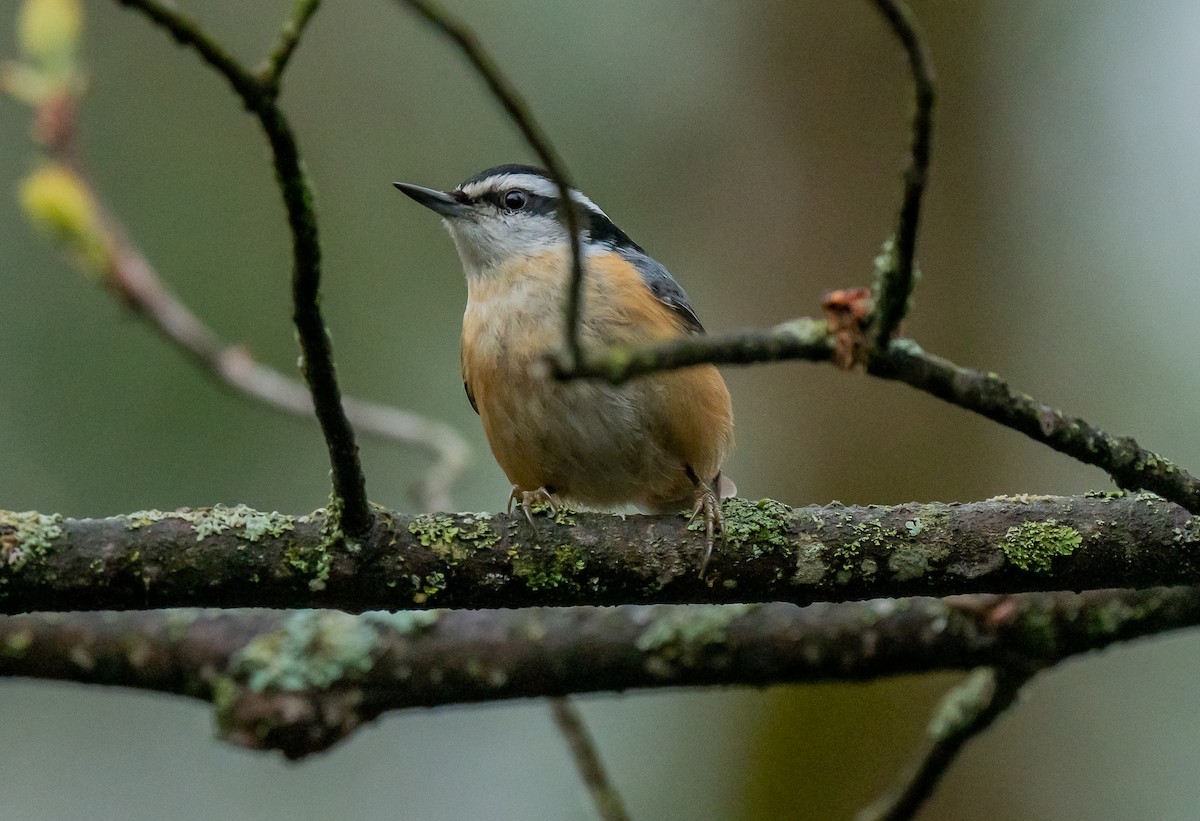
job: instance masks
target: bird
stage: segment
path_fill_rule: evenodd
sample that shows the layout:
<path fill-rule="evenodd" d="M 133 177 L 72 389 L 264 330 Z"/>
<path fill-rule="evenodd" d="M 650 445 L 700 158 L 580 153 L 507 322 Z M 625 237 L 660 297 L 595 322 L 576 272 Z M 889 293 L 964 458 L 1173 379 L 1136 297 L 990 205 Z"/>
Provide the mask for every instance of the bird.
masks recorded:
<path fill-rule="evenodd" d="M 692 512 L 692 521 L 703 516 L 706 539 L 700 573 L 703 578 L 717 536 L 725 533 L 720 500 L 737 492 L 721 469 L 733 446 L 733 413 L 730 392 L 716 367 L 708 364 L 642 376 L 617 385 L 596 380 L 560 380 L 543 367 L 548 354 L 564 346 L 566 304 L 573 270 L 569 234 L 558 214 L 564 207 L 559 186 L 548 172 L 528 165 L 506 164 L 483 170 L 447 191 L 396 181 L 395 188 L 440 216 L 454 243 L 466 277 L 467 297 L 461 336 L 461 369 L 467 398 L 481 420 L 492 454 L 512 485 L 508 507 L 518 502 L 532 526 L 531 506 L 545 502 L 556 513 L 560 504 L 609 510 L 632 504 L 646 513 Z M 613 345 L 640 346 L 706 333 L 687 295 L 669 271 L 629 237 L 589 197 L 571 187 L 566 205 L 578 213 L 583 275 L 578 341 L 584 350 L 599 351 Z"/>

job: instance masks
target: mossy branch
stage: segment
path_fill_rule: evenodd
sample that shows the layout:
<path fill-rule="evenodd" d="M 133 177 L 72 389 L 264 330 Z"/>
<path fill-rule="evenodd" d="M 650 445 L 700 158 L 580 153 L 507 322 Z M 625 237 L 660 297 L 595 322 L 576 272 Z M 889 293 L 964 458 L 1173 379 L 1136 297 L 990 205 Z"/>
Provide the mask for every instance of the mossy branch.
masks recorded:
<path fill-rule="evenodd" d="M 222 738 L 254 749 L 276 749 L 293 759 L 327 748 L 385 711 L 422 706 L 639 688 L 864 680 L 891 675 L 1003 665 L 1020 658 L 1034 670 L 1114 642 L 1200 624 L 1200 592 L 1192 587 L 1150 590 L 964 597 L 815 605 L 803 608 L 781 603 L 737 606 L 574 608 L 349 615 L 331 611 L 290 613 L 224 613 L 181 611 L 0 617 L 0 674 L 132 687 L 178 694 L 213 702 Z"/>
<path fill-rule="evenodd" d="M 798 603 L 892 597 L 1200 583 L 1200 523 L 1185 510 L 1151 494 L 1115 495 L 1084 497 L 1012 497 L 965 504 L 908 504 L 890 507 L 817 506 L 794 509 L 773 501 L 728 500 L 724 505 L 728 545 L 718 545 L 706 578 L 697 575 L 704 534 L 687 528 L 686 517 L 560 513 L 557 520 L 539 516 L 533 528 L 520 515 L 456 514 L 409 516 L 377 511 L 367 538 L 347 543 L 332 537 L 323 512 L 300 517 L 261 513 L 244 507 L 135 513 L 103 519 L 69 519 L 32 513 L 0 513 L 0 612 L 140 609 L 189 606 L 248 607 L 324 607 L 345 610 L 512 607 L 592 604 L 785 601 Z"/>

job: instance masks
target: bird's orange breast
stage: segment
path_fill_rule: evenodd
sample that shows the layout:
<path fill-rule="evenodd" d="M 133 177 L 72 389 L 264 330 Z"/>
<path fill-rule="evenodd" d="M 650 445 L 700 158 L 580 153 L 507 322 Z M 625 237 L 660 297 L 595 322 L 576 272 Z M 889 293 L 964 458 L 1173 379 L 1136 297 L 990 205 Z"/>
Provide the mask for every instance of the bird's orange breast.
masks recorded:
<path fill-rule="evenodd" d="M 561 348 L 569 267 L 565 249 L 513 262 L 470 282 L 462 336 L 462 376 L 474 398 L 493 454 L 512 483 L 525 491 L 547 486 L 563 497 L 586 505 L 611 506 L 632 503 L 655 509 L 666 508 L 690 498 L 695 480 L 712 482 L 732 444 L 732 407 L 724 381 L 713 365 L 645 376 L 620 385 L 589 381 L 559 382 L 537 366 L 541 357 Z M 617 253 L 588 255 L 580 338 L 585 347 L 595 351 L 614 344 L 645 344 L 686 335 L 681 320 L 652 294 L 637 270 Z"/>

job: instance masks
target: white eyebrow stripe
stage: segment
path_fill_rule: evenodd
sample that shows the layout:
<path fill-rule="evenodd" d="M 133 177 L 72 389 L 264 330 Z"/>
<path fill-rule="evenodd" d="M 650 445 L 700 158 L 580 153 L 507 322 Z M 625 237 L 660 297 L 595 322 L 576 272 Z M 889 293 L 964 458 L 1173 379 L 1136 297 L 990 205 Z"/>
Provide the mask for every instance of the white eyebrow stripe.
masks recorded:
<path fill-rule="evenodd" d="M 529 174 L 500 174 L 472 183 L 461 188 L 462 192 L 473 199 L 489 191 L 499 191 L 511 188 L 520 188 L 540 196 L 555 198 L 559 196 L 559 189 L 556 183 L 543 177 Z M 571 189 L 571 198 L 591 211 L 608 219 L 607 215 L 589 198 L 577 190 Z"/>

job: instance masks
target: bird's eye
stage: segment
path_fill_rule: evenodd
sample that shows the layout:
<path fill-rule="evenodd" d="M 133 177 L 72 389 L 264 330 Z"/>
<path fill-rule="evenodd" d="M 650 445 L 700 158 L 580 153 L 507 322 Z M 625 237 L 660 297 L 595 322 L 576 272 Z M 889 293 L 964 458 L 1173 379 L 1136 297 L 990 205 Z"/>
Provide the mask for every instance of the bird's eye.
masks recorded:
<path fill-rule="evenodd" d="M 506 209 L 516 211 L 524 207 L 528 201 L 528 197 L 524 191 L 517 189 L 512 189 L 505 193 L 503 197 L 503 204 Z"/>

